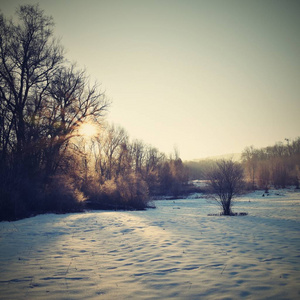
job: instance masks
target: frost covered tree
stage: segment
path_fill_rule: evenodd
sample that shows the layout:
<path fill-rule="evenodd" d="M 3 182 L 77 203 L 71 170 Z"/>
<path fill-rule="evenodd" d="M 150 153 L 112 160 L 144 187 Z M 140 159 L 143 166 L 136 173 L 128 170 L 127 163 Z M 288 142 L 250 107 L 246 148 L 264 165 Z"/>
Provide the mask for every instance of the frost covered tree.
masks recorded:
<path fill-rule="evenodd" d="M 243 181 L 244 176 L 242 166 L 238 163 L 231 160 L 221 160 L 217 162 L 216 167 L 209 172 L 208 176 L 209 180 L 209 184 L 214 195 L 214 198 L 222 208 L 222 215 L 233 215 L 232 208 L 232 201 L 241 191 L 243 186 L 244 180 Z"/>

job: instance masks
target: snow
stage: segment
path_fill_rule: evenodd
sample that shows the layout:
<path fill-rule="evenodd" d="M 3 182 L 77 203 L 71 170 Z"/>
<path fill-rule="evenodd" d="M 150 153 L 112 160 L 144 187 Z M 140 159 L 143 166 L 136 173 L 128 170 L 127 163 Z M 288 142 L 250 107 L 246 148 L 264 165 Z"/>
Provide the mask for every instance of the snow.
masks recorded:
<path fill-rule="evenodd" d="M 240 299 L 300 299 L 300 241 L 299 232 L 300 192 L 289 190 L 281 191 L 271 191 L 269 196 L 262 197 L 263 192 L 257 192 L 243 196 L 234 207 L 235 212 L 249 212 L 248 216 L 227 217 L 223 216 L 208 216 L 208 214 L 220 212 L 218 206 L 212 201 L 202 198 L 179 200 L 168 200 L 156 201 L 156 209 L 132 212 L 94 211 L 83 213 L 59 215 L 50 214 L 17 221 L 0 223 L 0 299 Z"/>

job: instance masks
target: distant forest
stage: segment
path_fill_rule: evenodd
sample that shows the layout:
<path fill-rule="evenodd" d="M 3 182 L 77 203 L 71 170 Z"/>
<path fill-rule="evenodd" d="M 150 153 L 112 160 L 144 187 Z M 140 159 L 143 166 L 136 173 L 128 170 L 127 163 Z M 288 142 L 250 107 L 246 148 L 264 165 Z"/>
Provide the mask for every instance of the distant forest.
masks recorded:
<path fill-rule="evenodd" d="M 273 146 L 257 149 L 252 146 L 246 148 L 242 154 L 242 163 L 245 170 L 246 178 L 253 190 L 257 188 L 268 190 L 270 186 L 277 188 L 284 188 L 293 185 L 297 188 L 299 188 L 300 172 L 300 137 L 293 140 L 287 139 L 285 141 L 277 143 Z"/>
<path fill-rule="evenodd" d="M 287 139 L 283 142 L 279 142 L 272 146 L 262 148 L 246 147 L 242 153 L 240 162 L 244 170 L 245 179 L 248 185 L 248 188 L 255 189 L 263 189 L 268 190 L 269 187 L 282 188 L 293 185 L 297 188 L 299 188 L 300 174 L 300 137 L 293 140 Z M 216 161 L 212 159 L 203 159 L 205 160 L 189 161 L 184 163 L 188 170 L 190 179 L 200 179 L 205 180 L 209 171 L 215 167 Z"/>
<path fill-rule="evenodd" d="M 79 211 L 84 207 L 116 209 L 120 208 L 133 209 L 143 209 L 147 207 L 150 195 L 165 194 L 177 195 L 189 178 L 181 160 L 175 152 L 174 157 L 168 157 L 155 148 L 140 141 L 131 141 L 124 129 L 105 123 L 105 116 L 110 104 L 105 95 L 99 90 L 98 85 L 90 82 L 85 71 L 79 69 L 68 61 L 64 53 L 64 49 L 53 35 L 54 24 L 52 18 L 44 14 L 38 5 L 23 5 L 16 10 L 16 20 L 8 19 L 1 14 L 0 19 L 0 194 L 0 220 L 12 220 L 46 212 L 64 212 Z M 78 133 L 81 125 L 89 122 L 100 128 L 99 134 L 88 141 Z"/>

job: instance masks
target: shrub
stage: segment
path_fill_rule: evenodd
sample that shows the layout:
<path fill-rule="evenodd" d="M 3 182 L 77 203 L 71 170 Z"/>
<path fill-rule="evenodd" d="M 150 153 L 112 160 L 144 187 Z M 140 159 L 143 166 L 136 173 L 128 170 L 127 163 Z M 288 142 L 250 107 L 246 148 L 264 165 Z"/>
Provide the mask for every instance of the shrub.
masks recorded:
<path fill-rule="evenodd" d="M 94 209 L 146 209 L 148 202 L 148 188 L 147 184 L 139 174 L 130 173 L 126 176 L 120 176 L 116 179 L 107 180 L 101 185 L 94 182 L 91 184 L 87 190 L 87 195 L 88 199 L 86 202 L 86 207 Z"/>
<path fill-rule="evenodd" d="M 117 180 L 117 186 L 121 201 L 126 205 L 133 208 L 138 209 L 143 209 L 147 207 L 148 201 L 148 187 L 146 182 L 142 178 L 139 174 L 132 173 L 125 177 L 119 177 Z"/>
<path fill-rule="evenodd" d="M 69 177 L 62 175 L 58 175 L 53 177 L 50 183 L 46 188 L 43 206 L 42 208 L 43 212 L 50 212 L 61 213 L 81 211 L 83 206 L 83 201 L 86 199 L 83 193 L 76 188 L 74 184 Z"/>
<path fill-rule="evenodd" d="M 214 198 L 222 208 L 222 215 L 234 215 L 231 208 L 233 198 L 237 196 L 242 190 L 244 184 L 243 177 L 243 170 L 240 164 L 236 163 L 231 160 L 222 160 L 217 162 L 217 166 L 208 174 L 209 180 L 209 184 L 213 193 L 216 195 Z"/>

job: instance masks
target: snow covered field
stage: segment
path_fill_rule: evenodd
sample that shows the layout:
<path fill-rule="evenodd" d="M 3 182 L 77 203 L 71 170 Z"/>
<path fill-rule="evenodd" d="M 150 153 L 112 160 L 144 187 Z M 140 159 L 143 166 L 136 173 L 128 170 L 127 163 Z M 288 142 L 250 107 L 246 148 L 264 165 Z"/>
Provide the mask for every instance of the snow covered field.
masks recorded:
<path fill-rule="evenodd" d="M 80 214 L 52 215 L 42 215 L 14 222 L 0 222 L 0 299 L 241 299 L 300 299 L 300 193 L 286 190 L 276 195 L 274 191 L 267 197 L 262 197 L 262 193 L 258 192 L 244 196 L 234 207 L 235 212 L 248 212 L 249 216 L 225 217 L 208 216 L 209 213 L 217 213 L 219 208 L 216 204 L 205 199 L 191 199 L 171 201 L 156 201 L 157 209 L 134 212 L 88 212 Z"/>

